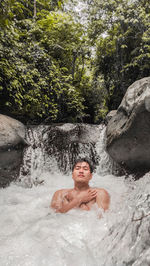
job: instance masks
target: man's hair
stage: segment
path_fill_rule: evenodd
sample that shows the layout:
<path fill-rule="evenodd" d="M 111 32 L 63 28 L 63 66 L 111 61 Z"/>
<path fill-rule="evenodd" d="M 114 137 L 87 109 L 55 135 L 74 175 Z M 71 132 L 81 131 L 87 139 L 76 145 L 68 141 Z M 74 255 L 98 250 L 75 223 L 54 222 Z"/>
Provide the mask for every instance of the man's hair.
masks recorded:
<path fill-rule="evenodd" d="M 87 158 L 79 158 L 76 160 L 75 161 L 72 167 L 72 171 L 73 171 L 77 163 L 81 162 L 85 162 L 88 163 L 88 164 L 90 168 L 90 172 L 92 173 L 94 169 L 92 162 Z"/>

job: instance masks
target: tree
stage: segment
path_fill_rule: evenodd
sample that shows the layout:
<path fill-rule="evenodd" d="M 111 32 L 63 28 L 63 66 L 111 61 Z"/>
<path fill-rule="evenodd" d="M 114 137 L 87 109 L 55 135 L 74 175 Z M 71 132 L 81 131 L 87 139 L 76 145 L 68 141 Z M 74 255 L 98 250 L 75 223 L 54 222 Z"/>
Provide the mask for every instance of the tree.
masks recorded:
<path fill-rule="evenodd" d="M 52 12 L 48 14 L 43 10 L 37 16 L 38 20 L 28 19 L 18 19 L 11 22 L 11 26 L 5 28 L 5 30 L 1 32 L 0 43 L 1 47 L 2 47 L 0 55 L 0 93 L 1 109 L 4 112 L 8 112 L 25 120 L 40 121 L 47 118 L 51 121 L 73 121 L 82 120 L 84 113 L 83 99 L 80 93 L 73 84 L 72 71 L 73 49 L 78 49 L 81 43 L 80 37 L 81 33 L 79 25 L 77 27 L 70 17 L 62 13 Z"/>
<path fill-rule="evenodd" d="M 93 4 L 91 20 L 91 27 L 89 30 L 89 35 L 92 40 L 92 45 L 95 41 L 96 43 L 95 78 L 97 78 L 102 75 L 104 78 L 104 82 L 107 93 L 106 98 L 108 109 L 116 109 L 118 106 L 129 85 L 131 85 L 134 81 L 149 75 L 150 73 L 150 65 L 149 61 L 150 53 L 150 31 L 149 29 L 150 13 L 149 1 L 145 0 L 141 1 L 138 0 L 134 1 L 125 0 L 117 1 L 119 0 L 100 1 L 94 0 Z"/>

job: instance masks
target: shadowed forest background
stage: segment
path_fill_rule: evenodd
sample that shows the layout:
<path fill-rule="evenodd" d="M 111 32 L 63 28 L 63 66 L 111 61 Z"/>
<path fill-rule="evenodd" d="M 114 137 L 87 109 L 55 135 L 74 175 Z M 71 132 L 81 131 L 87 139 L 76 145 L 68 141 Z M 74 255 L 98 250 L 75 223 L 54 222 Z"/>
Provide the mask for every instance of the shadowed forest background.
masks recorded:
<path fill-rule="evenodd" d="M 32 123 L 75 122 L 100 123 L 109 111 L 118 107 L 129 85 L 139 79 L 150 75 L 150 65 L 149 61 L 150 55 L 150 8 L 148 0 L 84 0 L 80 1 L 70 0 L 3 0 L 0 6 L 0 113 L 9 115 L 25 123 Z M 76 7 L 78 3 L 85 4 L 85 9 L 83 15 L 78 15 L 75 8 L 68 8 L 68 5 Z M 82 16 L 86 16 L 86 22 L 83 23 Z"/>

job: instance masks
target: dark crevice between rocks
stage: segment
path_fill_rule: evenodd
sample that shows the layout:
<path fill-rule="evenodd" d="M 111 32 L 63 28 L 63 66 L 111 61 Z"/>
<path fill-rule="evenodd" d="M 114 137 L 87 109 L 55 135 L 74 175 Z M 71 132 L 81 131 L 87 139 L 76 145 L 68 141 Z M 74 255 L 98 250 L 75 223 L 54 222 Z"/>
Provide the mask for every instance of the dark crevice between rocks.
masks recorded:
<path fill-rule="evenodd" d="M 22 165 L 23 157 L 23 151 L 24 145 L 22 144 L 18 144 L 18 145 L 14 147 L 12 146 L 7 149 L 0 149 L 0 187 L 4 187 L 3 188 L 9 185 L 12 181 L 16 181 L 18 177 L 20 168 L 21 163 Z"/>

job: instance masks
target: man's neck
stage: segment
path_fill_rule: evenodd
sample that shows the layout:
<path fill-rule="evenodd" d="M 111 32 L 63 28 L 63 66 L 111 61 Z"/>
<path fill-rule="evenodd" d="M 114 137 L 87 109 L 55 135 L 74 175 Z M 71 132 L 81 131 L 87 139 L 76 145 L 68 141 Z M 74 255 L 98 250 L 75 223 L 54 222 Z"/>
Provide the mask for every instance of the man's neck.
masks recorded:
<path fill-rule="evenodd" d="M 76 184 L 75 182 L 74 189 L 77 191 L 82 191 L 86 190 L 90 188 L 89 185 L 90 184 L 84 183 L 80 182 L 82 183 L 78 182 Z"/>

